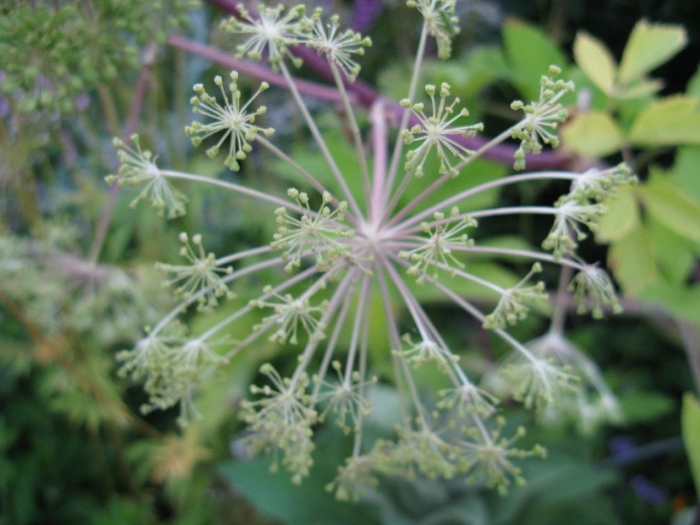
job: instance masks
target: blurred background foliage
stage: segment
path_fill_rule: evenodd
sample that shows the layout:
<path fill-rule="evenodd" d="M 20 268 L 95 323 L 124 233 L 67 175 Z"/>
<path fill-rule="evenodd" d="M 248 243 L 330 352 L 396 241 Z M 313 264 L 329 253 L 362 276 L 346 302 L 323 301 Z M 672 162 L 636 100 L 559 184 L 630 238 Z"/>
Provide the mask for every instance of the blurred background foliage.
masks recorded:
<path fill-rule="evenodd" d="M 338 502 L 324 490 L 350 446 L 338 428 L 321 429 L 312 476 L 300 486 L 268 472 L 270 458 L 250 459 L 237 442 L 242 428 L 235 411 L 262 362 L 273 359 L 279 370 L 294 362 L 295 354 L 270 343 L 237 357 L 203 387 L 198 406 L 205 418 L 182 430 L 173 412 L 140 414 L 145 394 L 116 374 L 114 353 L 133 344 L 141 330 L 172 304 L 153 263 L 177 261 L 179 231 L 204 232 L 208 249 L 223 253 L 254 246 L 271 237 L 274 222 L 259 216 L 250 201 L 195 186 L 181 185 L 190 198 L 187 216 L 167 222 L 146 206 L 128 207 L 133 197 L 107 188 L 102 179 L 118 165 L 110 138 L 138 132 L 166 165 L 212 176 L 233 177 L 192 149 L 182 129 L 190 120 L 188 102 L 191 85 L 227 69 L 169 44 L 168 34 L 177 34 L 230 51 L 232 42 L 217 29 L 229 2 L 142 2 L 137 0 L 47 1 L 1 0 L 0 5 L 0 457 L 0 525 L 95 523 L 101 525 L 160 524 L 538 524 L 691 524 L 697 499 L 688 457 L 700 472 L 700 408 L 684 392 L 698 392 L 700 373 L 700 172 L 700 73 L 700 5 L 682 0 L 615 0 L 593 10 L 585 0 L 463 1 L 457 5 L 463 31 L 454 45 L 454 61 L 428 60 L 424 81 L 447 83 L 492 134 L 511 120 L 510 100 L 536 98 L 539 74 L 554 62 L 579 86 L 555 164 L 576 169 L 628 161 L 642 181 L 611 204 L 611 215 L 597 235 L 610 249 L 589 241 L 583 253 L 588 260 L 607 259 L 623 294 L 626 313 L 600 323 L 570 316 L 568 336 L 598 363 L 623 406 L 625 422 L 582 435 L 573 421 L 542 422 L 508 404 L 509 424 L 528 426 L 527 442 L 546 445 L 549 459 L 522 462 L 528 483 L 504 496 L 462 481 L 384 479 L 377 491 L 358 504 Z M 363 63 L 363 78 L 395 101 L 405 96 L 418 31 L 414 15 L 390 0 L 357 0 L 325 5 L 375 40 Z M 443 331 L 475 372 L 486 372 L 504 351 L 475 325 L 458 324 L 437 297 L 421 297 L 442 320 Z M 307 147 L 302 125 L 289 114 L 283 92 L 265 93 L 266 118 L 298 162 L 310 166 L 319 160 Z M 235 177 L 280 194 L 290 171 L 265 156 L 254 156 Z M 380 384 L 374 391 L 371 431 L 379 437 L 391 434 L 398 401 L 394 388 Z M 558 189 L 542 185 L 485 196 L 493 203 L 535 203 L 555 195 Z M 546 227 L 535 220 L 520 220 L 514 246 L 538 245 Z M 635 69 L 623 57 L 627 46 L 648 44 L 663 51 Z M 240 288 L 239 297 L 208 316 L 193 316 L 192 330 L 202 331 L 247 297 Z M 673 25 L 632 45 L 627 40 L 643 19 Z M 484 180 L 504 175 L 511 167 L 493 160 L 477 164 L 471 176 Z M 518 326 L 515 334 L 524 341 L 543 331 L 543 321 L 534 318 Z M 353 161 L 341 133 L 327 137 L 336 157 Z M 482 272 L 508 277 L 513 266 L 484 262 Z M 438 390 L 437 376 L 426 371 L 419 386 L 425 394 Z M 337 122 L 335 108 L 310 100 L 322 118 Z M 318 81 L 312 70 L 299 73 Z"/>

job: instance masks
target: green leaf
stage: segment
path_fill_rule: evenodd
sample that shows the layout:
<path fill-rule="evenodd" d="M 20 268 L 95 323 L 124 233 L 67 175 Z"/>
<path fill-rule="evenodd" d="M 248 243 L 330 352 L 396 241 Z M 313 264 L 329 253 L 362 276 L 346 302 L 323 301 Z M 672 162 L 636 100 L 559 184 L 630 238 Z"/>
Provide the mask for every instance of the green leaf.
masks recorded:
<path fill-rule="evenodd" d="M 630 424 L 646 422 L 651 422 L 669 413 L 674 410 L 675 406 L 674 400 L 666 395 L 654 392 L 645 392 L 640 391 L 623 393 L 619 398 L 620 405 L 624 415 L 624 419 L 625 423 Z"/>
<path fill-rule="evenodd" d="M 325 485 L 333 480 L 337 473 L 337 466 L 344 464 L 344 458 L 351 453 L 351 445 L 347 439 L 338 439 L 338 433 L 319 432 L 314 458 L 315 463 L 308 478 L 304 479 L 300 485 L 293 484 L 284 470 L 276 474 L 269 473 L 270 456 L 263 456 L 244 462 L 227 462 L 220 465 L 219 470 L 223 476 L 227 480 L 254 505 L 262 511 L 288 525 L 353 525 L 359 523 L 373 525 L 378 522 L 368 507 L 352 503 L 337 501 L 334 496 L 325 490 Z"/>
<path fill-rule="evenodd" d="M 618 99 L 623 100 L 642 98 L 657 93 L 663 86 L 663 82 L 656 80 L 642 79 L 627 86 L 617 97 Z"/>
<path fill-rule="evenodd" d="M 686 393 L 683 398 L 683 402 L 681 414 L 682 433 L 696 488 L 696 492 L 700 495 L 700 405 L 696 397 L 690 393 Z"/>
<path fill-rule="evenodd" d="M 541 76 L 547 72 L 550 65 L 556 65 L 563 69 L 568 63 L 565 56 L 552 40 L 542 31 L 536 27 L 510 17 L 506 21 L 503 35 L 506 54 L 513 76 L 513 82 L 524 97 L 530 100 L 537 100 L 539 96 Z"/>
<path fill-rule="evenodd" d="M 700 285 L 695 285 L 689 288 L 688 287 L 680 288 L 664 282 L 660 281 L 645 289 L 639 296 L 640 300 L 662 306 L 675 316 L 682 318 L 690 322 L 700 323 Z"/>
<path fill-rule="evenodd" d="M 611 246 L 609 254 L 609 265 L 612 269 L 615 277 L 626 293 L 633 296 L 639 294 L 647 287 L 659 279 L 659 272 L 654 259 L 653 252 L 647 232 L 638 224 L 624 237 Z"/>
<path fill-rule="evenodd" d="M 698 67 L 697 71 L 690 80 L 686 88 L 686 94 L 690 96 L 694 96 L 700 98 L 700 67 Z"/>
<path fill-rule="evenodd" d="M 612 154 L 618 151 L 622 143 L 623 137 L 615 122 L 609 114 L 596 111 L 592 111 L 585 113 L 579 114 L 561 130 L 561 137 L 566 148 L 584 157 L 597 158 Z"/>
<path fill-rule="evenodd" d="M 623 85 L 643 76 L 671 58 L 687 44 L 687 36 L 685 30 L 680 26 L 656 24 L 651 24 L 644 20 L 640 20 L 633 29 L 623 53 L 619 73 L 619 82 Z"/>
<path fill-rule="evenodd" d="M 660 100 L 649 106 L 639 114 L 634 122 L 628 139 L 631 144 L 639 146 L 653 146 L 687 144 L 700 144 L 700 113 L 697 109 L 698 99 L 684 96 L 676 96 Z"/>
<path fill-rule="evenodd" d="M 700 240 L 700 205 L 689 197 L 671 181 L 666 178 L 658 176 L 652 178 L 650 182 L 638 188 L 638 194 L 641 198 L 648 212 L 671 230 L 680 235 L 695 240 Z"/>
<path fill-rule="evenodd" d="M 695 258 L 689 247 L 686 239 L 668 228 L 660 221 L 655 216 L 650 214 L 647 219 L 648 229 L 653 246 L 655 257 L 659 264 L 661 270 L 668 281 L 677 286 L 683 286 L 690 274 L 694 265 Z"/>
<path fill-rule="evenodd" d="M 608 210 L 599 223 L 598 229 L 596 232 L 596 241 L 604 243 L 618 241 L 627 235 L 632 230 L 639 225 L 640 220 L 639 215 L 638 205 L 635 198 L 635 189 L 629 186 L 625 186 L 619 189 L 616 197 L 609 197 L 604 203 Z"/>
<path fill-rule="evenodd" d="M 682 192 L 695 201 L 700 203 L 700 146 L 685 146 L 677 149 L 675 161 L 670 178 Z"/>
<path fill-rule="evenodd" d="M 593 82 L 597 86 L 608 95 L 612 94 L 614 87 L 617 66 L 614 59 L 606 46 L 599 40 L 585 32 L 579 32 L 574 43 L 574 56 L 577 64 Z"/>

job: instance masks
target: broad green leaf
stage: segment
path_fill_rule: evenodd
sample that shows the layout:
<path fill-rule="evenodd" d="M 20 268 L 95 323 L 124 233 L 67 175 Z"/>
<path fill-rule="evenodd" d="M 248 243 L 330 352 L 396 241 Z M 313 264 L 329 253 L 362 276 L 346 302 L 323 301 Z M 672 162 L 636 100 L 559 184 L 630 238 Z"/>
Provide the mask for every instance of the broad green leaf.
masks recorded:
<path fill-rule="evenodd" d="M 688 144 L 700 144 L 700 111 L 698 111 L 698 98 L 683 96 L 676 96 L 660 100 L 649 106 L 638 115 L 632 127 L 628 140 L 632 145 L 641 146 L 654 146 Z"/>
<path fill-rule="evenodd" d="M 629 85 L 618 95 L 617 99 L 624 100 L 635 99 L 645 97 L 656 93 L 663 88 L 663 82 L 658 80 L 643 79 Z"/>
<path fill-rule="evenodd" d="M 685 194 L 700 204 L 700 146 L 685 146 L 677 149 L 675 161 L 672 171 L 669 177 L 678 187 Z"/>
<path fill-rule="evenodd" d="M 682 433 L 688 457 L 696 488 L 696 492 L 700 495 L 700 405 L 696 397 L 690 393 L 686 393 L 683 398 L 683 402 L 681 415 Z"/>
<path fill-rule="evenodd" d="M 431 84 L 439 85 L 442 81 L 450 84 L 452 93 L 467 102 L 476 98 L 482 89 L 500 79 L 508 79 L 509 71 L 502 49 L 493 47 L 478 47 L 465 58 L 458 62 L 445 62 L 441 60 L 426 61 L 423 68 L 424 76 Z M 479 107 L 468 107 L 472 115 L 477 115 Z"/>
<path fill-rule="evenodd" d="M 690 80 L 686 88 L 686 94 L 690 96 L 694 96 L 700 98 L 700 67 L 698 67 L 697 71 Z"/>
<path fill-rule="evenodd" d="M 687 240 L 663 224 L 655 215 L 649 214 L 646 220 L 656 259 L 664 275 L 668 281 L 677 286 L 682 286 L 686 281 L 694 265 L 695 257 L 689 248 Z"/>
<path fill-rule="evenodd" d="M 685 30 L 680 26 L 656 24 L 651 24 L 645 20 L 640 20 L 633 29 L 623 53 L 619 71 L 619 83 L 624 85 L 646 74 L 667 61 L 685 46 L 687 42 L 687 36 Z"/>
<path fill-rule="evenodd" d="M 618 398 L 624 415 L 624 419 L 625 423 L 630 424 L 653 421 L 671 412 L 674 408 L 674 400 L 668 396 L 663 394 L 652 392 L 630 392 L 624 393 Z"/>
<path fill-rule="evenodd" d="M 318 434 L 317 448 L 314 452 L 314 465 L 309 476 L 299 485 L 292 484 L 288 473 L 282 467 L 279 473 L 274 474 L 269 471 L 272 455 L 262 455 L 249 461 L 237 462 L 232 461 L 223 463 L 219 466 L 219 473 L 254 505 L 266 514 L 276 518 L 287 525 L 350 525 L 359 523 L 376 524 L 377 520 L 367 506 L 338 501 L 323 488 L 337 476 L 337 466 L 342 465 L 351 451 L 349 443 L 330 432 L 325 431 Z"/>
<path fill-rule="evenodd" d="M 647 232 L 638 224 L 624 237 L 611 246 L 609 254 L 609 265 L 612 269 L 615 277 L 627 294 L 634 296 L 640 293 L 647 287 L 659 279 L 659 272 L 655 262 L 651 245 L 649 241 Z"/>
<path fill-rule="evenodd" d="M 639 214 L 638 205 L 634 196 L 635 189 L 629 186 L 625 186 L 620 189 L 615 197 L 606 199 L 605 204 L 608 209 L 606 215 L 601 219 L 596 235 L 597 242 L 612 242 L 620 240 L 632 230 L 639 225 Z"/>
<path fill-rule="evenodd" d="M 700 324 L 700 285 L 689 287 L 680 288 L 661 281 L 660 281 L 645 289 L 643 293 L 639 294 L 639 299 L 648 302 L 662 306 L 675 316 L 686 320 L 692 322 Z"/>
<path fill-rule="evenodd" d="M 567 149 L 585 157 L 596 158 L 607 156 L 618 151 L 622 143 L 622 135 L 615 122 L 609 114 L 602 112 L 593 111 L 579 114 L 568 124 L 562 128 L 561 135 L 563 142 Z"/>
<path fill-rule="evenodd" d="M 648 183 L 638 188 L 638 192 L 647 210 L 660 222 L 679 235 L 695 240 L 700 240 L 700 205 L 689 197 L 668 179 L 656 176 Z"/>
<path fill-rule="evenodd" d="M 609 95 L 613 92 L 617 67 L 614 59 L 605 45 L 599 40 L 585 32 L 579 32 L 574 43 L 574 56 L 577 64 L 593 82 L 597 86 L 605 93 Z"/>
<path fill-rule="evenodd" d="M 563 69 L 569 63 L 561 51 L 544 32 L 536 27 L 510 17 L 506 21 L 503 36 L 506 55 L 513 74 L 513 82 L 526 99 L 526 103 L 539 98 L 541 76 L 546 74 L 550 65 L 556 65 Z"/>

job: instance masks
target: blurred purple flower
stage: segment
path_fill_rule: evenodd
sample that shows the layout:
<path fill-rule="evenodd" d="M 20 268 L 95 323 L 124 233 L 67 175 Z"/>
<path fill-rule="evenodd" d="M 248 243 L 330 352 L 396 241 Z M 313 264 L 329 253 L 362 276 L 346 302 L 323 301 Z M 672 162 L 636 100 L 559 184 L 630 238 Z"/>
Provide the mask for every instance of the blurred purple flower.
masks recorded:
<path fill-rule="evenodd" d="M 611 440 L 609 447 L 611 455 L 616 459 L 623 460 L 628 458 L 633 455 L 636 445 L 633 439 L 628 436 L 618 436 Z"/>
<path fill-rule="evenodd" d="M 355 0 L 353 10 L 351 26 L 353 30 L 360 32 L 365 32 L 373 26 L 383 7 L 381 0 Z"/>
<path fill-rule="evenodd" d="M 637 475 L 632 480 L 631 485 L 638 497 L 642 500 L 657 506 L 665 503 L 668 499 L 668 495 L 667 491 L 657 486 L 645 477 L 641 475 Z"/>

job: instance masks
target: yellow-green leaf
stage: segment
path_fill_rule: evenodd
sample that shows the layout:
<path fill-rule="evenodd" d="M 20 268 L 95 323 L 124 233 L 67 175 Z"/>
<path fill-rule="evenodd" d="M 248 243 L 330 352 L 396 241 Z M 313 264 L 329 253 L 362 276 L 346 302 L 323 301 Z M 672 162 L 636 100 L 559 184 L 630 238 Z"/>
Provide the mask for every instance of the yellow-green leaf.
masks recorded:
<path fill-rule="evenodd" d="M 595 158 L 607 156 L 618 151 L 622 143 L 623 137 L 615 122 L 607 113 L 595 111 L 579 114 L 560 131 L 563 143 L 567 149 L 585 157 Z"/>
<path fill-rule="evenodd" d="M 642 292 L 645 288 L 658 280 L 660 275 L 654 259 L 652 248 L 645 230 L 639 225 L 634 228 L 624 237 L 612 245 L 609 254 L 609 265 L 612 269 L 615 277 L 622 287 L 626 294 L 634 296 Z"/>
<path fill-rule="evenodd" d="M 623 53 L 619 71 L 619 83 L 623 85 L 643 76 L 668 60 L 684 47 L 687 42 L 687 36 L 685 30 L 680 26 L 656 24 L 650 24 L 645 20 L 641 20 L 634 27 Z"/>
<path fill-rule="evenodd" d="M 691 251 L 687 239 L 669 228 L 664 224 L 653 214 L 649 214 L 645 219 L 650 239 L 652 243 L 656 260 L 661 271 L 668 282 L 677 286 L 682 287 L 689 277 L 695 265 L 695 257 Z"/>
<path fill-rule="evenodd" d="M 684 96 L 676 96 L 660 100 L 644 109 L 637 117 L 632 126 L 628 139 L 632 145 L 643 146 L 650 146 L 686 144 L 700 144 L 700 111 L 698 111 L 698 98 Z"/>
<path fill-rule="evenodd" d="M 591 80 L 595 85 L 608 95 L 612 94 L 614 86 L 617 66 L 614 59 L 605 45 L 600 41 L 594 37 L 584 32 L 578 32 L 573 49 L 575 59 L 578 65 Z"/>
<path fill-rule="evenodd" d="M 654 94 L 663 88 L 664 84 L 662 81 L 658 80 L 642 79 L 625 87 L 623 91 L 619 94 L 617 98 L 622 100 L 626 100 L 640 98 Z"/>
<path fill-rule="evenodd" d="M 668 179 L 655 176 L 650 182 L 638 188 L 638 193 L 642 199 L 649 213 L 668 228 L 681 236 L 694 240 L 700 240 L 700 205 L 685 194 Z"/>
<path fill-rule="evenodd" d="M 639 224 L 639 216 L 638 205 L 634 196 L 634 188 L 628 186 L 624 186 L 618 190 L 616 197 L 607 199 L 604 203 L 608 209 L 606 215 L 600 220 L 598 228 L 596 232 L 596 240 L 600 242 L 613 242 L 619 240 L 625 236 Z"/>
<path fill-rule="evenodd" d="M 686 393 L 683 398 L 683 403 L 681 416 L 682 432 L 684 442 L 692 473 L 696 488 L 696 492 L 700 495 L 700 405 L 696 397 L 690 393 Z"/>

